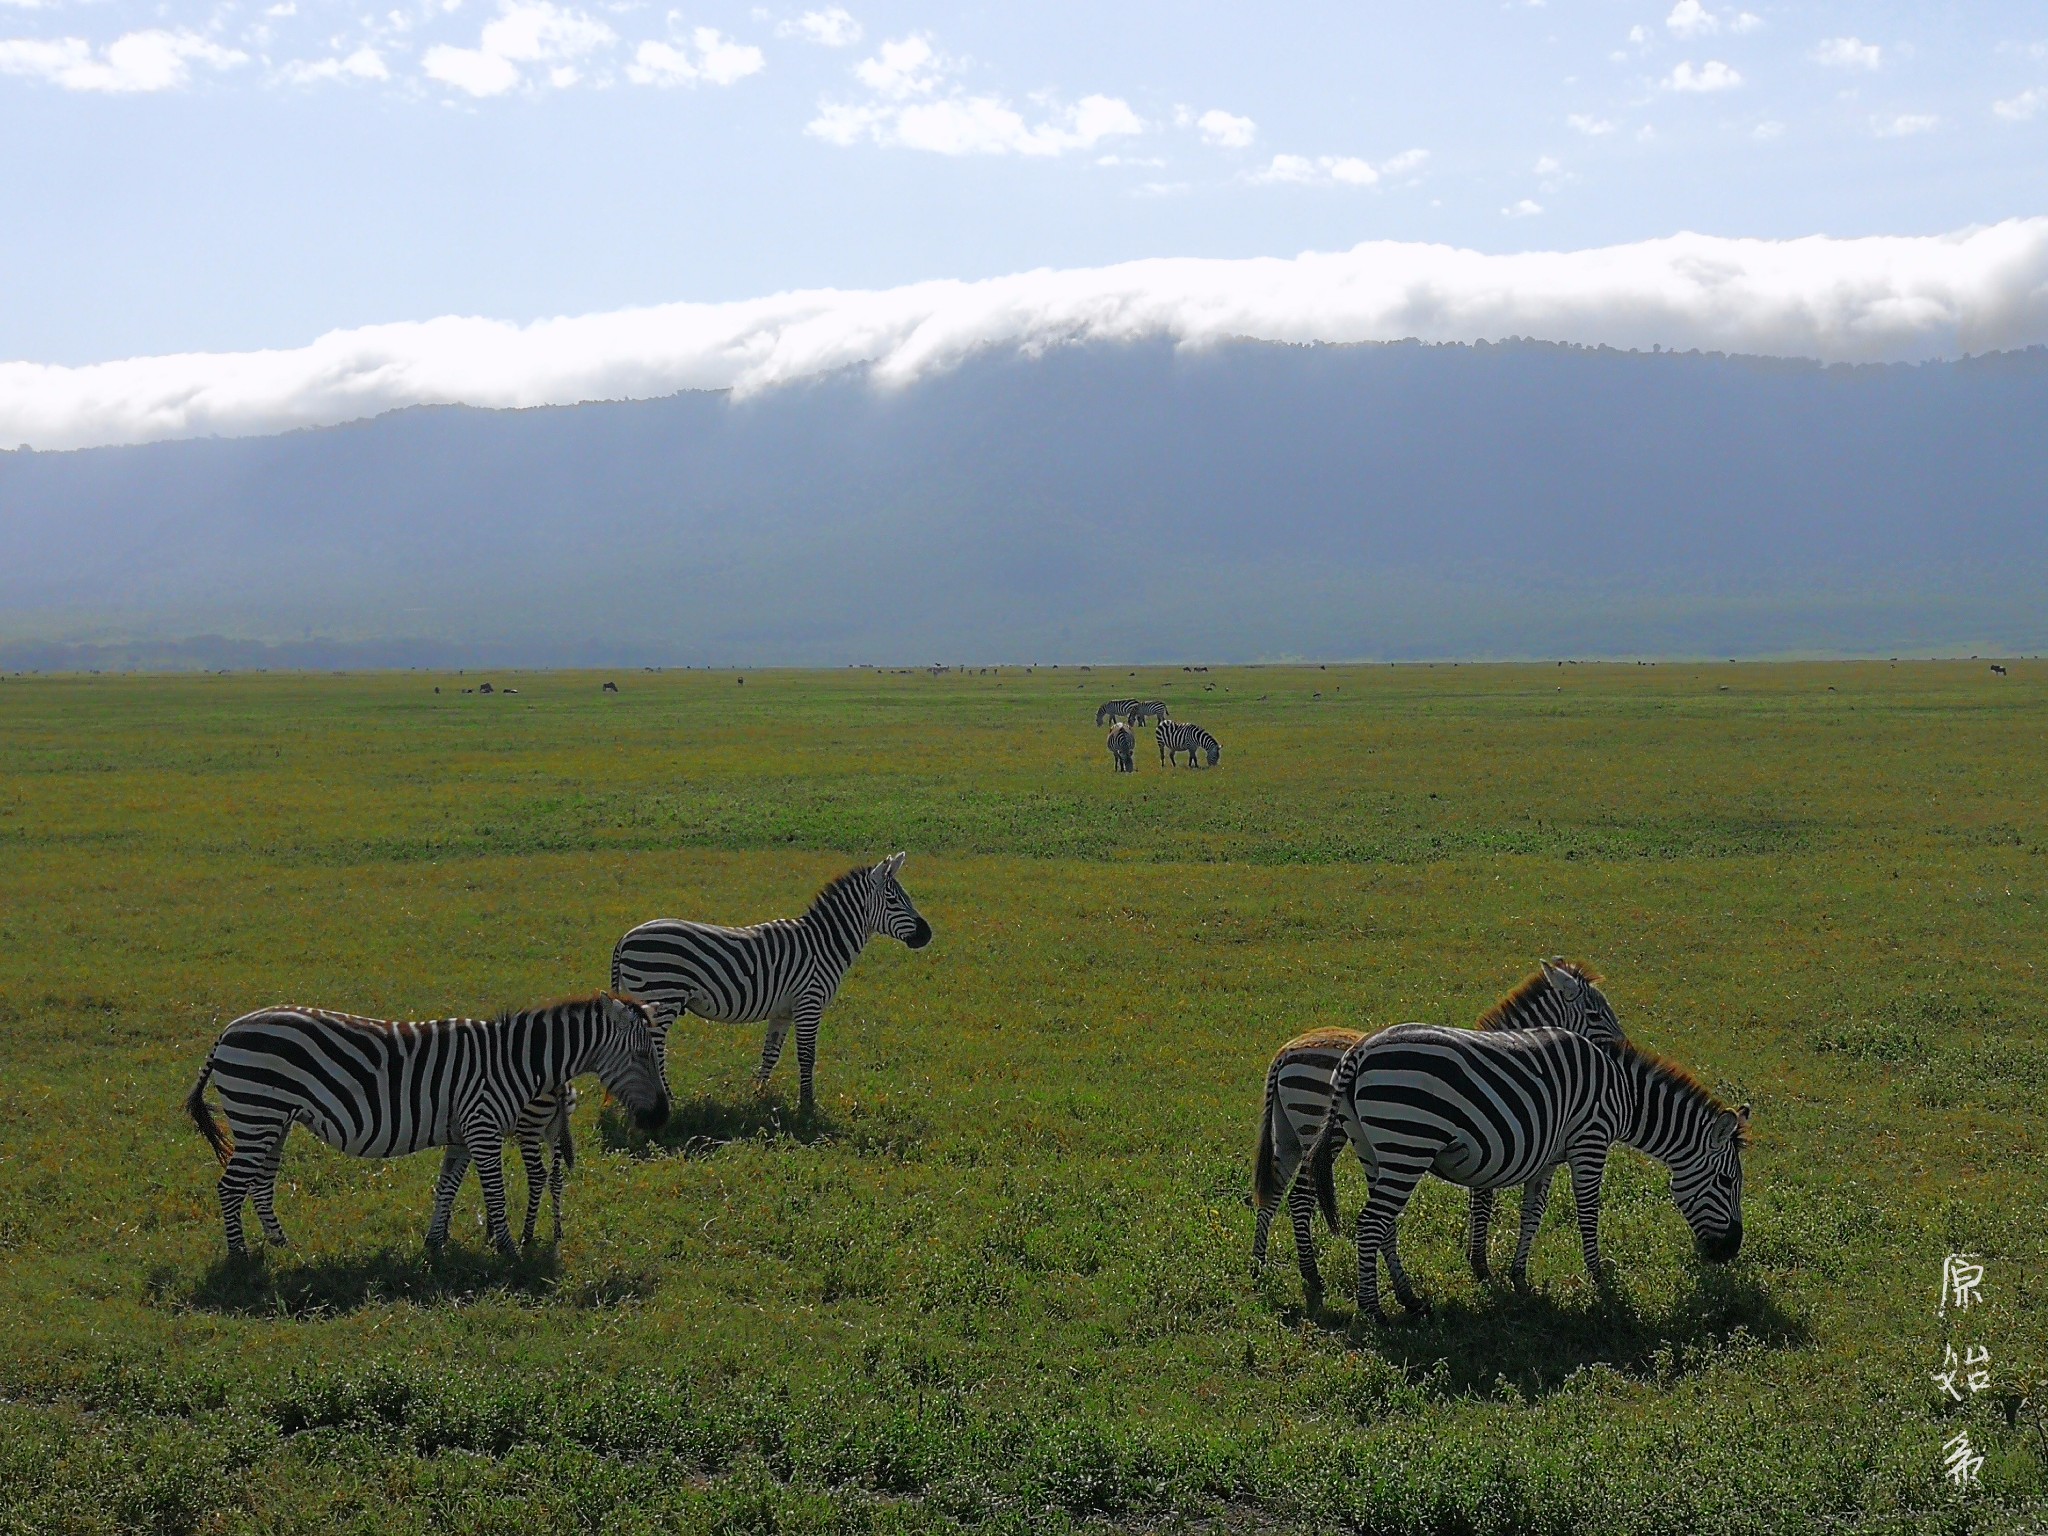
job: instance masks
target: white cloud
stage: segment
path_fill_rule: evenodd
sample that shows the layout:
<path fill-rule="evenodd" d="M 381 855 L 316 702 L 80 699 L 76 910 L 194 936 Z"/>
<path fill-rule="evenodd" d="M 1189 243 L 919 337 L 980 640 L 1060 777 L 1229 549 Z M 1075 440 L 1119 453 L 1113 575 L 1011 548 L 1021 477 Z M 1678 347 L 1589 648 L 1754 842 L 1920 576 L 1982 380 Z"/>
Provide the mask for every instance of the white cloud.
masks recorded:
<path fill-rule="evenodd" d="M 1747 33 L 1761 28 L 1764 24 L 1762 18 L 1753 13 L 1745 11 L 1739 13 L 1731 19 L 1728 25 L 1730 31 L 1738 34 Z"/>
<path fill-rule="evenodd" d="M 222 70 L 248 62 L 248 54 L 220 46 L 192 32 L 151 29 L 124 34 L 97 54 L 88 42 L 80 38 L 0 40 L 0 73 L 32 76 L 69 90 L 115 93 L 144 93 L 179 89 L 189 84 L 194 63 Z"/>
<path fill-rule="evenodd" d="M 2048 89 L 2032 88 L 2008 99 L 1993 102 L 1992 109 L 1996 115 L 2008 121 L 2017 122 L 2028 121 L 2048 108 Z"/>
<path fill-rule="evenodd" d="M 1529 198 L 1523 198 L 1515 203 L 1503 208 L 1502 212 L 1504 216 L 1515 218 L 1529 217 L 1542 214 L 1544 210 L 1540 204 Z"/>
<path fill-rule="evenodd" d="M 1744 241 L 1689 234 L 1603 249 L 1497 255 L 1421 243 L 1370 242 L 1343 252 L 1247 260 L 1159 259 L 1097 269 L 1036 271 L 980 282 L 932 282 L 876 292 L 815 290 L 728 304 L 680 304 L 521 324 L 455 317 L 334 332 L 301 349 L 142 358 L 82 367 L 0 363 L 0 441 L 53 449 L 199 435 L 259 433 L 350 420 L 421 402 L 517 407 L 729 387 L 744 393 L 846 367 L 865 366 L 880 386 L 917 380 L 981 350 L 1161 336 L 1191 346 L 1238 336 L 1285 342 L 1464 341 L 1513 335 L 1622 347 L 1699 348 L 1853 361 L 1923 359 L 2048 343 L 2048 216 L 1934 236 Z"/>
<path fill-rule="evenodd" d="M 1940 117 L 1932 114 L 1899 114 L 1888 117 L 1873 118 L 1872 131 L 1881 137 L 1902 137 L 1913 136 L 1931 131 L 1940 125 Z"/>
<path fill-rule="evenodd" d="M 1743 78 L 1736 70 L 1720 60 L 1708 60 L 1696 70 L 1691 61 L 1681 61 L 1663 83 L 1664 89 L 1686 93 L 1712 93 L 1740 87 Z"/>
<path fill-rule="evenodd" d="M 1631 44 L 1639 46 L 1646 44 L 1650 36 L 1648 29 L 1639 24 L 1631 27 L 1628 36 L 1628 40 Z"/>
<path fill-rule="evenodd" d="M 687 46 L 649 40 L 638 45 L 633 61 L 626 66 L 625 75 L 635 83 L 666 87 L 694 85 L 701 80 L 717 86 L 728 86 L 765 68 L 765 57 L 757 47 L 735 43 L 711 27 L 696 27 Z"/>
<path fill-rule="evenodd" d="M 1593 137 L 1601 136 L 1613 132 L 1617 126 L 1612 121 L 1585 114 L 1569 114 L 1566 120 L 1567 124 L 1579 133 Z"/>
<path fill-rule="evenodd" d="M 1535 175 L 1546 176 L 1554 175 L 1563 169 L 1560 161 L 1549 155 L 1538 157 L 1533 168 Z"/>
<path fill-rule="evenodd" d="M 379 53 L 374 48 L 362 47 L 346 56 L 333 56 L 313 61 L 297 60 L 288 62 L 279 68 L 276 77 L 288 84 L 304 85 L 347 80 L 382 81 L 390 78 L 390 72 Z"/>
<path fill-rule="evenodd" d="M 1046 108 L 1035 124 L 1000 96 L 968 94 L 949 81 L 958 66 L 937 51 L 923 35 L 883 42 L 876 54 L 854 66 L 853 75 L 874 94 L 868 102 L 823 102 L 805 132 L 841 148 L 864 142 L 954 156 L 1015 154 L 1028 157 L 1047 157 L 1093 148 L 1109 139 L 1141 134 L 1147 126 L 1125 100 L 1094 93 L 1065 108 Z"/>
<path fill-rule="evenodd" d="M 1774 120 L 1765 120 L 1756 124 L 1751 131 L 1752 138 L 1761 141 L 1768 141 L 1781 136 L 1784 131 L 1784 123 Z"/>
<path fill-rule="evenodd" d="M 837 48 L 850 46 L 859 42 L 863 35 L 863 27 L 845 8 L 833 6 L 822 10 L 807 11 L 792 21 L 784 21 L 777 26 L 777 36 L 798 38 L 826 47 Z"/>
<path fill-rule="evenodd" d="M 427 76 L 477 97 L 495 96 L 510 90 L 525 78 L 521 65 L 543 65 L 546 79 L 558 88 L 573 84 L 582 76 L 573 62 L 612 45 L 617 37 L 609 26 L 579 11 L 559 7 L 546 0 L 501 0 L 500 14 L 484 26 L 476 49 L 435 44 L 422 55 L 422 67 Z"/>
<path fill-rule="evenodd" d="M 1665 20 L 1667 28 L 1682 39 L 1719 31 L 1719 20 L 1697 0 L 1679 0 Z"/>
<path fill-rule="evenodd" d="M 1816 48 L 1811 56 L 1815 62 L 1831 67 L 1870 70 L 1879 69 L 1882 63 L 1882 48 L 1878 45 L 1864 42 L 1852 36 L 1824 39 Z"/>
<path fill-rule="evenodd" d="M 1401 175 L 1417 170 L 1427 159 L 1428 151 L 1413 149 L 1391 157 L 1377 166 L 1359 157 L 1325 155 L 1314 157 L 1292 154 L 1276 154 L 1266 167 L 1250 174 L 1253 182 L 1321 186 L 1372 186 L 1385 177 Z"/>
<path fill-rule="evenodd" d="M 1234 115 L 1219 109 L 1212 109 L 1201 113 L 1194 123 L 1203 141 L 1217 147 L 1242 148 L 1250 145 L 1256 137 L 1256 123 L 1248 117 Z"/>

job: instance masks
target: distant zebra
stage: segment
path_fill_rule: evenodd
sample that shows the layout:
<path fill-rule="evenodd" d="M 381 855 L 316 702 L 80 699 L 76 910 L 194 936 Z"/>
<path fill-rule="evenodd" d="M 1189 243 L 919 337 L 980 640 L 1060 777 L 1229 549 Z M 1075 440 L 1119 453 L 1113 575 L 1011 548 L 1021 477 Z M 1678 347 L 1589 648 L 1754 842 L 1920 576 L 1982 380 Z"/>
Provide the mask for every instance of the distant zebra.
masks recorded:
<path fill-rule="evenodd" d="M 613 985 L 656 1004 L 656 1042 L 664 1043 L 668 1025 L 681 1011 L 719 1022 L 767 1022 L 769 1027 L 755 1083 L 765 1087 L 777 1063 L 792 1022 L 795 1027 L 802 1108 L 813 1108 L 816 1049 L 821 1014 L 871 935 L 886 934 L 916 951 L 931 942 L 932 929 L 911 903 L 898 878 L 907 855 L 900 852 L 871 867 L 856 868 L 833 880 L 819 893 L 804 916 L 737 928 L 666 919 L 640 924 L 619 941 L 613 957 Z"/>
<path fill-rule="evenodd" d="M 1114 719 L 1121 720 L 1130 720 L 1140 707 L 1140 701 L 1133 699 L 1116 699 L 1106 701 L 1099 706 L 1094 724 L 1099 728 L 1107 721 Z"/>
<path fill-rule="evenodd" d="M 1313 1228 L 1315 1175 L 1301 1173 L 1302 1160 L 1317 1141 L 1332 1100 L 1332 1083 L 1343 1053 L 1366 1037 L 1362 1031 L 1327 1027 L 1294 1038 L 1280 1048 L 1269 1067 L 1254 1170 L 1255 1227 L 1253 1257 L 1255 1269 L 1265 1267 L 1271 1225 L 1282 1194 L 1286 1195 L 1305 1294 L 1313 1308 L 1322 1295 Z M 1539 969 L 1480 1016 L 1473 1028 L 1494 1032 L 1560 1027 L 1614 1048 L 1626 1042 L 1613 1008 L 1598 986 L 1598 973 L 1561 957 L 1539 962 Z M 1493 1191 L 1472 1191 L 1467 1252 L 1480 1279 L 1488 1276 L 1487 1247 L 1494 1207 Z"/>
<path fill-rule="evenodd" d="M 1149 720 L 1155 724 L 1168 718 L 1168 710 L 1166 704 L 1158 699 L 1148 701 L 1134 701 L 1132 710 L 1126 717 L 1134 728 L 1140 728 Z"/>
<path fill-rule="evenodd" d="M 252 1193 L 265 1237 L 275 1245 L 287 1241 L 274 1212 L 275 1185 L 285 1139 L 294 1124 L 306 1124 L 321 1141 L 357 1156 L 392 1157 L 436 1146 L 447 1148 L 426 1241 L 436 1248 L 446 1241 L 454 1197 L 473 1159 L 483 1191 L 491 1240 L 507 1257 L 516 1256 L 506 1217 L 501 1144 L 514 1135 L 531 1114 L 535 1130 L 549 1125 L 549 1113 L 532 1112 L 537 1097 L 577 1076 L 594 1072 L 648 1130 L 658 1127 L 669 1113 L 647 1005 L 633 998 L 599 994 L 481 1020 L 453 1018 L 421 1022 L 394 1022 L 292 1006 L 259 1010 L 231 1022 L 218 1039 L 186 1100 L 187 1112 L 224 1166 L 218 1188 L 229 1253 L 247 1252 L 241 1211 Z M 232 1138 L 223 1134 L 204 1098 L 209 1078 L 218 1089 Z"/>
<path fill-rule="evenodd" d="M 1121 773 L 1135 772 L 1135 737 L 1130 725 L 1120 718 L 1108 734 L 1107 745 L 1113 759 L 1115 771 Z"/>
<path fill-rule="evenodd" d="M 1560 1029 L 1489 1033 L 1406 1024 L 1378 1033 L 1344 1055 L 1333 1086 L 1335 1104 L 1310 1158 L 1326 1219 L 1336 1222 L 1328 1143 L 1347 1138 L 1368 1170 L 1371 1194 L 1358 1220 L 1357 1315 L 1379 1319 L 1377 1257 L 1384 1254 L 1397 1296 L 1409 1310 L 1425 1310 L 1398 1257 L 1396 1221 L 1427 1171 L 1480 1192 L 1520 1183 L 1524 1191 L 1523 1230 L 1512 1273 L 1519 1284 L 1556 1167 L 1569 1162 L 1585 1263 L 1597 1280 L 1602 1272 L 1597 1238 L 1601 1184 L 1608 1152 L 1616 1141 L 1638 1148 L 1671 1168 L 1673 1198 L 1692 1230 L 1700 1257 L 1715 1264 L 1733 1259 L 1741 1247 L 1742 1151 L 1748 1140 L 1749 1106 L 1727 1108 L 1686 1071 L 1626 1043 L 1612 1049 Z"/>
<path fill-rule="evenodd" d="M 1158 723 L 1155 734 L 1162 764 L 1172 764 L 1179 753 L 1185 751 L 1188 755 L 1187 767 L 1197 768 L 1196 754 L 1198 749 L 1206 756 L 1208 766 L 1215 767 L 1220 757 L 1220 747 L 1213 735 L 1199 725 L 1164 718 Z"/>

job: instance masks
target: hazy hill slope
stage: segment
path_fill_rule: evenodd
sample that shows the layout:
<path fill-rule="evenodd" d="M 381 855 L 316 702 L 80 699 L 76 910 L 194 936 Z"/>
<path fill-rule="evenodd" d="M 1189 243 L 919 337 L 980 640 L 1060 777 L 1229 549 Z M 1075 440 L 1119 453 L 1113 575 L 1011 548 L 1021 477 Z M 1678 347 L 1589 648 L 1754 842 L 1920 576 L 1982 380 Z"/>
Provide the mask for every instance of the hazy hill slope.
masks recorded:
<path fill-rule="evenodd" d="M 717 393 L 516 413 L 437 407 L 282 437 L 0 457 L 0 642 L 143 639 L 199 635 L 384 642 L 374 660 L 459 653 L 505 660 L 793 661 L 1126 658 L 2028 649 L 2048 646 L 2040 583 L 2048 568 L 2048 352 L 1915 367 L 1834 368 L 1759 359 L 1613 353 L 1544 345 L 1288 347 L 1246 343 L 1185 355 L 1158 344 L 991 357 L 893 393 L 844 376 L 735 402 Z"/>

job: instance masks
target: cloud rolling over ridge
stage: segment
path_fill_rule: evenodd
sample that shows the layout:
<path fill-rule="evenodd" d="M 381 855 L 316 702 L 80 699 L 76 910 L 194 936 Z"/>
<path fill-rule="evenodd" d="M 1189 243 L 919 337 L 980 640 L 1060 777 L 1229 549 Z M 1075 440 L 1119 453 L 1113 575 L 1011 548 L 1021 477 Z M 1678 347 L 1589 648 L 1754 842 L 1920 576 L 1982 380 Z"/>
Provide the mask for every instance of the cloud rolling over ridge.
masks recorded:
<path fill-rule="evenodd" d="M 59 449 L 205 435 L 246 435 L 341 422 L 420 402 L 512 407 L 659 396 L 687 389 L 731 388 L 746 393 L 844 368 L 865 366 L 883 387 L 946 368 L 985 348 L 1039 349 L 1072 341 L 1166 337 L 1190 346 L 1237 336 L 1281 342 L 1468 341 L 1515 336 L 1625 347 L 1695 348 L 1848 361 L 1923 360 L 2048 342 L 2048 217 L 1930 236 L 1746 241 L 1689 234 L 1596 250 L 1496 255 L 1418 243 L 1368 242 L 1343 252 L 1241 260 L 1158 258 L 1093 269 L 1041 270 L 978 282 L 936 281 L 877 291 L 810 290 L 724 304 L 683 303 L 521 324 L 458 316 L 332 332 L 301 349 L 149 357 L 77 367 L 0 362 L 0 444 Z"/>

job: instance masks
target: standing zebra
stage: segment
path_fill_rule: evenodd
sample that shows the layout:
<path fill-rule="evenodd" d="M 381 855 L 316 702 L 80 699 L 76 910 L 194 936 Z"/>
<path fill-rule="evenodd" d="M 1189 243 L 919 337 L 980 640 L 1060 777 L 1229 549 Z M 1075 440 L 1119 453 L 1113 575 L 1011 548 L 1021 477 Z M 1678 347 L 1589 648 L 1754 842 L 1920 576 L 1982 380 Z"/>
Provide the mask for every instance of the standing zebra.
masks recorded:
<path fill-rule="evenodd" d="M 1182 750 L 1188 754 L 1187 767 L 1197 768 L 1196 754 L 1198 749 L 1206 756 L 1208 766 L 1216 767 L 1220 756 L 1220 746 L 1214 736 L 1205 729 L 1191 723 L 1161 718 L 1155 732 L 1162 764 L 1171 764 Z"/>
<path fill-rule="evenodd" d="M 186 1099 L 186 1110 L 223 1165 L 218 1191 L 230 1254 L 247 1252 L 241 1211 L 252 1193 L 265 1237 L 275 1245 L 287 1241 L 274 1212 L 275 1185 L 284 1142 L 293 1124 L 306 1124 L 323 1142 L 360 1157 L 393 1157 L 435 1146 L 447 1148 L 426 1241 L 435 1248 L 446 1241 L 454 1197 L 473 1159 L 484 1194 L 491 1241 L 508 1257 L 517 1257 L 506 1216 L 502 1147 L 545 1091 L 592 1072 L 651 1130 L 665 1121 L 669 1106 L 654 1046 L 651 1009 L 634 998 L 600 994 L 481 1020 L 454 1018 L 420 1022 L 391 1022 L 324 1010 L 280 1006 L 247 1014 L 226 1026 Z M 218 1089 L 232 1139 L 217 1125 L 203 1095 L 210 1078 Z M 551 1123 L 547 1114 L 533 1113 L 532 1124 L 542 1132 Z M 528 1173 L 539 1163 L 537 1139 Z"/>
<path fill-rule="evenodd" d="M 768 1022 L 768 1032 L 755 1082 L 764 1088 L 779 1059 L 786 1035 L 794 1022 L 800 1075 L 800 1106 L 807 1111 L 814 1107 L 814 1072 L 820 1016 L 871 935 L 886 934 L 916 951 L 929 944 L 933 932 L 906 895 L 898 875 L 907 855 L 899 852 L 871 867 L 856 868 L 833 880 L 819 893 L 804 916 L 737 928 L 666 919 L 641 924 L 620 939 L 613 956 L 613 985 L 657 1004 L 656 1039 L 665 1044 L 667 1026 L 683 1011 L 714 1022 Z"/>
<path fill-rule="evenodd" d="M 1255 1269 L 1265 1266 L 1270 1229 L 1281 1194 L 1286 1194 L 1305 1293 L 1313 1308 L 1323 1294 L 1313 1235 L 1314 1177 L 1299 1171 L 1309 1148 L 1316 1144 L 1332 1100 L 1332 1083 L 1343 1054 L 1367 1036 L 1361 1031 L 1327 1027 L 1297 1037 L 1280 1048 L 1269 1067 L 1254 1170 L 1255 1224 L 1253 1259 Z M 1475 1029 L 1495 1032 L 1559 1027 L 1616 1048 L 1626 1039 L 1613 1009 L 1598 986 L 1598 973 L 1559 957 L 1539 962 L 1539 969 L 1479 1017 Z M 1467 1246 L 1476 1274 L 1487 1276 L 1487 1243 L 1494 1208 L 1494 1191 L 1472 1191 Z"/>
<path fill-rule="evenodd" d="M 1635 1147 L 1671 1168 L 1673 1197 L 1692 1231 L 1700 1258 L 1717 1263 L 1733 1259 L 1742 1245 L 1742 1151 L 1748 1140 L 1749 1105 L 1730 1110 L 1685 1071 L 1626 1043 L 1608 1048 L 1561 1029 L 1485 1033 L 1407 1024 L 1380 1032 L 1347 1052 L 1336 1073 L 1333 1110 L 1310 1157 L 1325 1216 L 1335 1225 L 1334 1187 L 1324 1145 L 1347 1137 L 1369 1172 L 1371 1194 L 1358 1219 L 1357 1315 L 1380 1318 L 1376 1258 L 1384 1254 L 1398 1298 L 1411 1311 L 1425 1310 L 1398 1257 L 1396 1223 L 1416 1185 L 1427 1171 L 1476 1191 L 1523 1185 L 1523 1231 L 1511 1274 L 1524 1283 L 1528 1253 L 1555 1169 L 1569 1162 L 1585 1262 L 1597 1280 L 1602 1273 L 1597 1239 L 1600 1190 L 1607 1155 L 1616 1141 Z"/>
<path fill-rule="evenodd" d="M 1142 728 L 1148 719 L 1155 723 L 1169 718 L 1166 704 L 1158 699 L 1148 701 L 1134 701 L 1132 709 L 1126 717 L 1134 728 Z"/>
<path fill-rule="evenodd" d="M 1124 719 L 1118 719 L 1108 734 L 1107 745 L 1112 756 L 1116 773 L 1135 772 L 1135 738 L 1131 727 Z"/>
<path fill-rule="evenodd" d="M 1099 728 L 1108 720 L 1129 720 L 1140 707 L 1140 701 L 1133 699 L 1117 699 L 1106 701 L 1099 706 L 1095 719 L 1095 725 Z"/>

